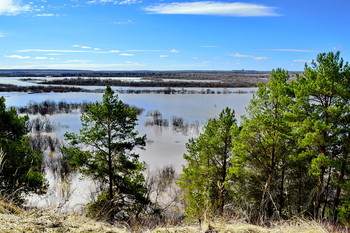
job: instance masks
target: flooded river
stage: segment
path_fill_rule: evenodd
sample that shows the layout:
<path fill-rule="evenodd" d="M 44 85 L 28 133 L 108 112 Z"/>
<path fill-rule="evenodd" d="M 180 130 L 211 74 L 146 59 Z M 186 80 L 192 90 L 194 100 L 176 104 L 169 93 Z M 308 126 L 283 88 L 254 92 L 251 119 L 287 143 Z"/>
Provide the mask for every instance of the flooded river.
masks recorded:
<path fill-rule="evenodd" d="M 254 88 L 231 88 L 230 90 L 238 91 L 243 93 L 225 94 L 139 94 L 119 94 L 119 98 L 125 103 L 136 106 L 145 110 L 139 117 L 137 129 L 141 135 L 146 134 L 148 142 L 146 146 L 146 150 L 139 151 L 140 159 L 146 162 L 150 169 L 161 168 L 167 165 L 172 165 L 179 174 L 184 163 L 183 155 L 186 151 L 185 145 L 189 138 L 198 136 L 198 133 L 206 123 L 209 118 L 217 117 L 224 107 L 229 107 L 235 110 L 238 122 L 241 115 L 245 113 L 245 109 L 253 95 Z M 18 107 L 27 105 L 31 101 L 39 102 L 47 100 L 73 102 L 71 103 L 98 101 L 102 100 L 102 93 L 41 93 L 37 94 L 21 93 L 11 93 L 5 92 L 0 94 L 6 98 L 6 105 Z M 61 139 L 65 132 L 73 132 L 78 133 L 81 126 L 80 121 L 80 114 L 75 113 L 71 114 L 58 114 L 50 116 L 50 121 L 61 126 L 55 133 Z M 161 113 L 163 118 L 171 122 L 172 117 L 183 117 L 185 124 L 188 124 L 187 130 L 174 130 L 171 126 L 167 127 L 157 126 L 146 126 L 146 123 L 149 119 L 147 112 L 157 110 Z M 20 85 L 38 85 L 38 84 L 20 81 L 19 78 L 0 78 L 0 83 Z M 104 89 L 104 87 L 88 87 L 82 86 L 82 88 L 97 89 Z M 118 87 L 111 87 L 116 90 L 121 89 Z M 78 183 L 83 181 L 76 180 Z M 83 186 L 82 182 L 79 186 Z"/>

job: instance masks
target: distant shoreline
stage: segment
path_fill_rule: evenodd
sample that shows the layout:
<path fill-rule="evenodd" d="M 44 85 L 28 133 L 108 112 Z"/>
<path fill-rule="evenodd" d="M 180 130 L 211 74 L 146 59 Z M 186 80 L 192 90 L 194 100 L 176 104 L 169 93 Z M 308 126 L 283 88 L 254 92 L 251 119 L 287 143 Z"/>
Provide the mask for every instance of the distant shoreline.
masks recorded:
<path fill-rule="evenodd" d="M 4 84 L 0 84 L 0 92 L 30 92 L 34 93 L 47 92 L 95 92 L 90 90 L 84 89 L 84 86 L 89 86 L 104 87 L 108 85 L 116 87 L 131 87 L 128 91 L 123 90 L 122 92 L 130 94 L 144 94 L 148 93 L 165 94 L 203 94 L 203 91 L 190 92 L 185 88 L 199 88 L 206 89 L 204 94 L 227 94 L 232 92 L 224 91 L 217 91 L 218 88 L 255 88 L 259 83 L 264 84 L 268 82 L 270 76 L 269 72 L 251 71 L 109 71 L 90 71 L 34 70 L 0 70 L 0 83 L 2 77 L 12 77 L 23 78 L 20 80 L 28 82 L 28 86 L 19 86 Z M 139 90 L 134 88 L 163 88 L 152 90 Z M 292 81 L 298 72 L 289 72 Z M 31 86 L 30 82 L 34 82 L 43 85 L 37 86 Z M 140 80 L 126 80 L 121 78 L 136 78 Z M 174 90 L 174 88 L 183 88 L 183 91 Z M 44 79 L 34 79 L 39 77 Z M 62 79 L 54 79 L 56 78 L 64 78 Z"/>

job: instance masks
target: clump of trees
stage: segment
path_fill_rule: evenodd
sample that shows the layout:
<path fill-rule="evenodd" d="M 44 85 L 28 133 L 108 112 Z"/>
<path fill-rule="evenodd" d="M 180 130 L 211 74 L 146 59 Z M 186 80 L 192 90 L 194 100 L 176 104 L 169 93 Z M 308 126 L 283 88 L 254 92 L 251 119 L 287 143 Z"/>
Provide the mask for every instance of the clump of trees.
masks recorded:
<path fill-rule="evenodd" d="M 47 80 L 39 82 L 39 84 L 56 85 L 65 85 L 88 86 L 104 86 L 109 85 L 113 86 L 136 87 L 163 87 L 168 88 L 168 93 L 165 90 L 165 94 L 171 94 L 171 91 L 177 91 L 170 89 L 171 87 L 188 88 L 193 87 L 198 88 L 222 88 L 245 87 L 254 87 L 257 83 L 262 82 L 264 83 L 267 82 L 267 78 L 252 77 L 236 77 L 230 80 L 226 79 L 218 80 L 205 81 L 189 80 L 181 80 L 163 81 L 163 79 L 157 79 L 145 80 L 141 82 L 130 81 L 126 81 L 114 79 L 86 78 L 67 78 L 56 80 Z M 210 90 L 207 94 L 211 94 Z"/>
<path fill-rule="evenodd" d="M 19 117 L 15 108 L 6 109 L 5 98 L 0 96 L 0 179 L 0 197 L 18 204 L 23 203 L 25 194 L 32 193 L 42 194 L 46 192 L 47 184 L 42 170 L 42 161 L 43 157 L 41 151 L 35 150 L 31 148 L 27 134 L 28 117 Z"/>
<path fill-rule="evenodd" d="M 223 216 L 224 214 L 239 215 L 257 223 L 267 223 L 273 220 L 288 219 L 297 216 L 350 224 L 350 113 L 350 66 L 340 58 L 340 52 L 319 54 L 316 60 L 305 66 L 304 73 L 290 83 L 288 71 L 280 69 L 272 71 L 269 82 L 265 85 L 261 85 L 251 101 L 239 127 L 235 123 L 231 110 L 223 111 L 218 120 L 210 120 L 199 138 L 190 140 L 187 145 L 188 153 L 184 155 L 186 162 L 178 184 L 185 192 L 184 198 L 187 204 L 186 213 L 188 218 L 199 218 L 211 216 Z M 231 147 L 223 154 L 222 145 Z M 221 129 L 220 125 L 224 122 L 232 122 Z M 223 136 L 228 134 L 230 138 Z"/>
<path fill-rule="evenodd" d="M 59 93 L 70 92 L 92 92 L 89 90 L 85 89 L 76 87 L 58 86 L 43 86 L 45 85 L 37 86 L 20 86 L 9 84 L 0 84 L 0 92 L 21 92 L 40 93 L 46 93 L 55 92 Z"/>

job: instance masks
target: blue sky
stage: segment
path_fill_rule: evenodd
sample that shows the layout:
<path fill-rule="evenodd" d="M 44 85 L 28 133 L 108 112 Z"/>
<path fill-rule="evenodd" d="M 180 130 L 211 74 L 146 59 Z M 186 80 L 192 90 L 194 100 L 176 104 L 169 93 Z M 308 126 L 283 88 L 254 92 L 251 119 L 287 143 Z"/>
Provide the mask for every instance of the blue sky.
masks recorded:
<path fill-rule="evenodd" d="M 73 69 L 96 70 L 260 70 L 269 71 L 276 68 L 283 68 L 287 70 L 303 70 L 305 62 L 309 62 L 322 52 L 341 51 L 341 55 L 346 61 L 350 61 L 350 0 L 311 0 L 303 1 L 299 0 L 211 1 L 185 1 L 153 0 L 149 1 L 133 0 L 0 0 L 0 69 Z"/>

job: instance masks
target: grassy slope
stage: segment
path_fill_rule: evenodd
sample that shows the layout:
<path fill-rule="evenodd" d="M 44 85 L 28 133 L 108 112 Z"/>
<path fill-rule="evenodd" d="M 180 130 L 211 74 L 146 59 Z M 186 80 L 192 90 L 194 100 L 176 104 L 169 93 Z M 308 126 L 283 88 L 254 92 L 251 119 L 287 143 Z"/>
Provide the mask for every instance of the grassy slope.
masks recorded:
<path fill-rule="evenodd" d="M 85 232 L 93 232 L 100 233 L 112 232 L 123 233 L 130 232 L 125 227 L 119 226 L 113 226 L 106 223 L 98 222 L 88 218 L 72 215 L 61 215 L 53 212 L 36 210 L 25 211 L 14 206 L 0 201 L 0 232 Z M 162 233 L 199 233 L 203 232 L 248 233 L 315 233 L 338 232 L 350 232 L 350 229 L 341 228 L 339 231 L 333 226 L 324 227 L 314 222 L 298 220 L 300 221 L 293 221 L 276 224 L 270 228 L 257 226 L 237 221 L 231 223 L 223 222 L 217 222 L 211 223 L 211 227 L 204 223 L 200 229 L 199 224 L 195 225 L 172 227 L 166 227 L 149 230 L 139 230 L 136 232 L 145 232 L 149 233 L 153 232 Z"/>

